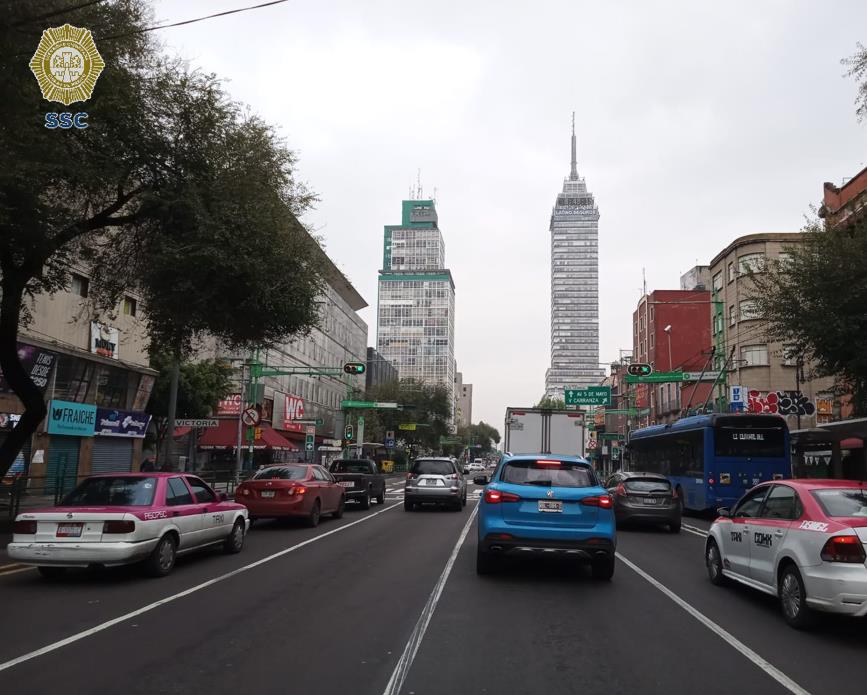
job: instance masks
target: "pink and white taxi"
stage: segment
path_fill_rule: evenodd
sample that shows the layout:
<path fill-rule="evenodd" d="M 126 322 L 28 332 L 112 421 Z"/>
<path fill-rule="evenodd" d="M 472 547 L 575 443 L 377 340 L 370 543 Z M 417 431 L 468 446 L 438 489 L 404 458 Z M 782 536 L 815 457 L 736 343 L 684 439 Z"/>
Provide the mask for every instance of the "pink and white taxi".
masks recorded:
<path fill-rule="evenodd" d="M 142 562 L 146 572 L 152 576 L 165 576 L 172 570 L 178 555 L 220 543 L 228 554 L 242 551 L 249 524 L 247 508 L 228 500 L 224 493 L 218 494 L 197 476 L 183 473 L 118 473 L 89 476 L 56 507 L 38 509 L 19 514 L 14 522 L 13 541 L 6 546 L 9 557 L 21 563 L 35 565 L 46 578 L 59 577 L 68 567 L 111 566 Z"/>
<path fill-rule="evenodd" d="M 769 482 L 756 486 L 740 499 L 732 509 L 719 509 L 719 518 L 712 524 L 705 548 L 705 562 L 710 580 L 718 586 L 730 579 L 779 598 L 784 619 L 793 627 L 804 628 L 811 623 L 816 611 L 830 612 L 855 616 L 867 616 L 867 490 L 863 482 L 848 480 L 795 479 Z"/>

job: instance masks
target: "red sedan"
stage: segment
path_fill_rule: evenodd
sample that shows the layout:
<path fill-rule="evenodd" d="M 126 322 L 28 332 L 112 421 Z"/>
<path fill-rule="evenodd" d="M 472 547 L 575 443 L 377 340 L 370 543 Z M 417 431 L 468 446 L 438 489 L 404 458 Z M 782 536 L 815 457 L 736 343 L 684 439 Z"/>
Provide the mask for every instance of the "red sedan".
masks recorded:
<path fill-rule="evenodd" d="M 330 514 L 335 518 L 342 518 L 345 505 L 345 491 L 328 471 L 318 465 L 296 464 L 280 464 L 266 467 L 256 472 L 252 478 L 240 484 L 235 492 L 235 501 L 247 507 L 251 522 L 260 518 L 278 518 L 301 517 L 312 527 L 318 526 L 322 514 Z"/>

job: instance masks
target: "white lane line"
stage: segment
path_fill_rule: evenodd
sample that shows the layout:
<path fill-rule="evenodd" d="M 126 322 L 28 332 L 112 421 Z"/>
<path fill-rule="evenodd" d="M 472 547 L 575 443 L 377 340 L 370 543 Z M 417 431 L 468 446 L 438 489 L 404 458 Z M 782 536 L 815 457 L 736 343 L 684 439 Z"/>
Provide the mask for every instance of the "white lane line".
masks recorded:
<path fill-rule="evenodd" d="M 405 681 L 432 617 L 435 611 L 445 585 L 461 548 L 467 536 L 479 507 L 474 507 L 456 543 L 441 575 L 427 601 L 412 632 L 401 656 L 382 695 L 398 695 Z"/>
<path fill-rule="evenodd" d="M 400 504 L 395 504 L 352 522 L 326 532 L 244 566 L 142 607 L 136 610 L 117 617 L 75 634 L 0 664 L 0 672 L 91 636 L 130 619 L 146 613 L 166 604 L 189 595 L 272 561 L 322 539 L 345 530 L 397 507 Z"/>
<path fill-rule="evenodd" d="M 705 538 L 710 534 L 707 531 L 701 528 L 682 523 L 681 528 L 686 531 L 695 535 Z"/>
<path fill-rule="evenodd" d="M 718 624 L 706 616 L 663 584 L 626 558 L 618 551 L 615 556 L 631 569 L 678 605 L 693 617 L 752 662 L 790 692 L 796 695 L 810 695 L 810 693 L 769 662 L 747 646 Z"/>

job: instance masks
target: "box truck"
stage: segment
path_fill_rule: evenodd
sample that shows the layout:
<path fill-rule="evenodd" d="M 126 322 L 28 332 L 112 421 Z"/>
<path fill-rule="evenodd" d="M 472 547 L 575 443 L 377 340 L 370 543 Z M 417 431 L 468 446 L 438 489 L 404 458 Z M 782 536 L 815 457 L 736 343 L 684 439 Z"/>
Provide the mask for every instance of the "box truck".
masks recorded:
<path fill-rule="evenodd" d="M 506 411 L 505 426 L 504 451 L 514 454 L 553 454 L 585 457 L 586 450 L 584 413 L 576 410 L 560 410 L 533 408 L 508 407 Z"/>

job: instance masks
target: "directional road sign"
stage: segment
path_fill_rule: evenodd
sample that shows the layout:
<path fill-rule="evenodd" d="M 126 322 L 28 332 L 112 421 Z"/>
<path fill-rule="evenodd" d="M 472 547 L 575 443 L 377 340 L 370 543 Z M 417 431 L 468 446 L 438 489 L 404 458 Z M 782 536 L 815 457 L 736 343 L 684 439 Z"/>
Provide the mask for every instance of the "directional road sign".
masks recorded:
<path fill-rule="evenodd" d="M 672 371 L 670 372 L 655 372 L 647 376 L 633 376 L 627 375 L 625 378 L 626 383 L 630 384 L 641 383 L 659 383 L 684 382 L 684 373 L 681 371 Z"/>
<path fill-rule="evenodd" d="M 721 373 L 720 371 L 706 371 L 702 374 L 701 372 L 683 372 L 683 381 L 714 381 L 718 379 Z"/>
<path fill-rule="evenodd" d="M 310 425 L 321 426 L 324 424 L 324 420 L 321 418 L 308 418 L 306 419 L 303 418 L 299 419 L 293 419 L 290 421 L 294 424 L 303 425 Z"/>
<path fill-rule="evenodd" d="M 585 388 L 565 390 L 565 405 L 611 405 L 611 386 L 591 386 Z"/>
<path fill-rule="evenodd" d="M 400 407 L 398 403 L 392 402 L 373 402 L 349 400 L 343 400 L 340 407 L 344 409 L 351 408 L 382 409 L 396 409 Z"/>

